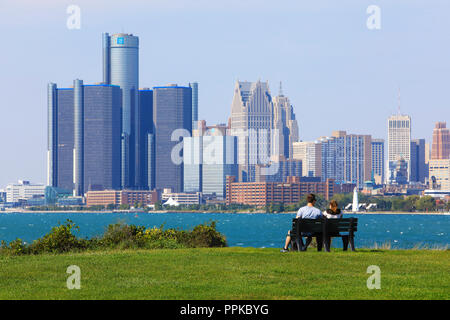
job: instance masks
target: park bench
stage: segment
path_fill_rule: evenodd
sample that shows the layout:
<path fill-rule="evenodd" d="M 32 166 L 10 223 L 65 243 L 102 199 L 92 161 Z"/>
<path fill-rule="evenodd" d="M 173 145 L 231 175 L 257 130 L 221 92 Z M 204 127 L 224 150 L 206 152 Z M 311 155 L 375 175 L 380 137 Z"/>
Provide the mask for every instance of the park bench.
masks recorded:
<path fill-rule="evenodd" d="M 357 226 L 358 218 L 352 218 L 330 219 L 325 218 L 315 219 L 300 219 L 294 218 L 292 222 L 291 239 L 291 248 L 295 248 L 299 251 L 305 251 L 306 249 L 302 238 L 306 234 L 316 238 L 318 251 L 322 250 L 323 245 L 325 245 L 325 250 L 330 253 L 331 238 L 336 237 L 341 237 L 343 242 L 343 250 L 346 251 L 350 242 L 351 250 L 355 252 L 354 239 L 354 234 L 357 230 Z"/>

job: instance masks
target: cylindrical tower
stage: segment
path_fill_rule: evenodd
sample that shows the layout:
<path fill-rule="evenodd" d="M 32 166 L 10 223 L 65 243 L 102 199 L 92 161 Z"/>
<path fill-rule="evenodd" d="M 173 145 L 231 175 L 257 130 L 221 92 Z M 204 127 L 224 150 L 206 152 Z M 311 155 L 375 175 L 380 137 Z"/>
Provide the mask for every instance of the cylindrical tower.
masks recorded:
<path fill-rule="evenodd" d="M 83 178 L 84 170 L 83 166 L 84 166 L 84 122 L 84 98 L 83 93 L 84 89 L 82 80 L 76 79 L 74 82 L 74 155 L 73 159 L 74 167 L 74 196 L 82 196 L 84 192 L 84 183 Z"/>

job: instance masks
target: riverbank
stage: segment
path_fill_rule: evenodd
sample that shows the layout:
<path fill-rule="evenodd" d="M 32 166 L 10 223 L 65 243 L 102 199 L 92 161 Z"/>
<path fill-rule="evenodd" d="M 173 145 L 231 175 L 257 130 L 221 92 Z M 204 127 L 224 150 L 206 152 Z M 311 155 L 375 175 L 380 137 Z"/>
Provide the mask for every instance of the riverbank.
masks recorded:
<path fill-rule="evenodd" d="M 432 250 L 377 250 L 363 249 L 352 253 L 335 250 L 330 253 L 316 251 L 280 253 L 279 249 L 232 248 L 152 250 L 122 250 L 53 255 L 47 254 L 32 256 L 0 257 L 0 268 L 4 277 L 0 277 L 0 299 L 201 299 L 205 300 L 226 299 L 413 299 L 450 299 L 450 274 L 444 271 L 450 269 L 450 251 Z M 72 265 L 79 266 L 81 274 L 81 290 L 69 290 L 66 286 L 68 275 L 65 270 Z M 372 275 L 367 273 L 367 268 L 372 265 L 380 266 L 381 275 L 381 290 L 371 290 L 367 289 L 367 279 Z"/>
<path fill-rule="evenodd" d="M 147 214 L 156 213 L 154 214 L 163 213 L 198 213 L 202 214 L 206 213 L 247 214 L 267 214 L 267 212 L 263 210 L 233 212 L 229 211 L 221 211 L 223 212 L 216 211 L 212 212 L 212 211 L 187 210 L 181 211 L 157 210 L 146 211 L 132 210 L 102 210 L 100 211 L 74 210 L 48 211 L 44 210 L 40 211 L 32 210 L 17 209 L 11 210 L 0 211 L 0 214 L 5 213 L 73 213 L 84 213 L 88 214 L 93 213 L 124 213 Z M 344 210 L 343 214 L 346 215 L 362 214 L 365 215 L 375 215 L 379 214 L 388 215 L 399 215 L 397 214 L 406 215 L 450 215 L 450 212 L 419 212 L 381 211 L 359 212 L 345 212 Z M 287 214 L 289 215 L 298 213 L 295 211 L 291 211 L 289 212 L 275 212 L 275 214 Z"/>

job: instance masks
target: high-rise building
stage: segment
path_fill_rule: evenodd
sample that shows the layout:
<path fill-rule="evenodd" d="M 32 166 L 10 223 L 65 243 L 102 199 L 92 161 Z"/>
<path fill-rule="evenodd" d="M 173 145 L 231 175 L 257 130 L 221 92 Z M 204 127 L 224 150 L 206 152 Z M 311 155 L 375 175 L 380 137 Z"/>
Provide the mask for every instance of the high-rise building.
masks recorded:
<path fill-rule="evenodd" d="M 198 113 L 198 83 L 196 82 L 192 82 L 194 83 L 189 83 L 189 87 L 193 88 L 192 89 L 192 130 L 193 130 L 197 129 Z"/>
<path fill-rule="evenodd" d="M 103 84 L 95 85 L 84 85 L 82 80 L 74 80 L 74 88 L 57 88 L 56 84 L 50 83 L 48 87 L 48 112 L 49 116 L 48 133 L 49 138 L 48 159 L 48 182 L 50 186 L 71 190 L 78 196 L 87 191 L 89 187 L 115 189 L 120 187 L 120 147 L 121 89 L 117 86 Z"/>
<path fill-rule="evenodd" d="M 429 167 L 429 173 L 430 185 L 432 189 L 438 189 L 443 190 L 450 191 L 450 159 L 439 159 L 435 160 L 430 160 Z"/>
<path fill-rule="evenodd" d="M 273 122 L 273 105 L 268 83 L 259 81 L 255 82 L 237 81 L 235 86 L 233 99 L 231 109 L 230 135 L 238 137 L 238 162 L 240 166 L 239 181 L 254 181 L 255 177 L 255 165 L 260 164 L 268 164 L 271 156 L 271 138 Z"/>
<path fill-rule="evenodd" d="M 278 96 L 273 99 L 273 132 L 272 155 L 281 155 L 288 159 L 292 159 L 293 155 L 293 143 L 298 141 L 299 137 L 299 132 L 298 125 L 292 106 L 288 97 L 284 96 L 280 82 L 280 91 Z"/>
<path fill-rule="evenodd" d="M 353 134 L 347 135 L 345 131 L 333 132 L 333 136 L 320 139 L 322 147 L 322 181 L 329 179 L 335 180 L 337 184 L 348 183 L 355 183 L 359 188 L 363 187 L 365 181 L 371 180 L 372 168 L 372 140 L 370 135 L 355 135 Z"/>
<path fill-rule="evenodd" d="M 382 139 L 372 139 L 372 177 L 375 183 L 379 185 L 383 184 L 384 182 L 384 175 L 385 171 L 384 166 L 385 162 L 384 157 L 384 140 Z"/>
<path fill-rule="evenodd" d="M 425 155 L 425 139 L 416 139 L 411 141 L 411 168 L 410 181 L 416 182 L 420 182 L 424 183 L 426 178 L 428 177 L 428 172 L 426 172 Z"/>
<path fill-rule="evenodd" d="M 183 173 L 182 154 L 180 154 L 182 147 L 182 136 L 192 136 L 192 89 L 188 87 L 177 86 L 176 84 L 159 87 L 153 87 L 153 126 L 155 158 L 155 187 L 159 189 L 171 188 L 173 192 L 181 192 L 183 189 Z"/>
<path fill-rule="evenodd" d="M 202 192 L 202 187 L 203 151 L 203 136 L 198 136 L 186 137 L 183 140 L 183 153 L 184 187 L 184 191 L 189 193 L 194 192 Z"/>
<path fill-rule="evenodd" d="M 317 141 L 311 142 L 299 141 L 301 142 L 293 142 L 293 159 L 298 160 L 302 162 L 302 176 L 307 177 L 321 177 L 322 171 L 322 149 L 321 143 Z"/>
<path fill-rule="evenodd" d="M 140 116 L 139 121 L 140 138 L 141 144 L 140 161 L 140 184 L 135 187 L 143 189 L 148 189 L 153 190 L 155 185 L 155 181 L 154 177 L 155 173 L 154 161 L 154 148 L 153 121 L 153 91 L 147 88 L 139 89 L 139 112 Z"/>
<path fill-rule="evenodd" d="M 138 120 L 139 122 L 139 109 L 138 105 L 139 93 L 139 38 L 130 34 L 119 33 L 109 36 L 109 33 L 103 33 L 103 82 L 106 84 L 118 85 L 122 90 L 122 119 L 121 164 L 121 183 L 122 187 L 132 187 L 141 185 L 140 178 L 141 171 L 140 164 L 140 138 Z"/>
<path fill-rule="evenodd" d="M 233 136 L 220 136 L 212 135 L 210 136 L 203 136 L 203 153 L 202 176 L 202 191 L 204 195 L 214 195 L 219 199 L 223 200 L 226 196 L 226 176 L 235 176 L 238 174 L 237 153 L 237 137 Z"/>
<path fill-rule="evenodd" d="M 442 159 L 450 159 L 450 130 L 446 126 L 446 122 L 437 122 L 435 127 L 433 131 L 433 135 L 432 150 L 431 159 L 437 160 Z"/>
<path fill-rule="evenodd" d="M 388 150 L 386 171 L 387 169 L 386 178 L 388 183 L 390 183 L 398 164 L 398 161 L 402 159 L 406 161 L 408 175 L 406 180 L 410 181 L 411 166 L 410 162 L 411 158 L 411 118 L 408 116 L 399 114 L 390 116 L 387 123 L 388 131 Z"/>

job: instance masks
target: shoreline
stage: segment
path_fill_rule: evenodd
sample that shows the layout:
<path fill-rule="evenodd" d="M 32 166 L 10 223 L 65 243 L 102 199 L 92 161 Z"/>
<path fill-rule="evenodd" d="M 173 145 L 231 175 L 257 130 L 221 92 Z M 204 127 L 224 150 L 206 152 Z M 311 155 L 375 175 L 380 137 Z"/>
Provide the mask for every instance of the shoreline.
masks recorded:
<path fill-rule="evenodd" d="M 292 214 L 296 214 L 296 211 L 290 212 L 271 213 L 267 213 L 262 211 L 254 211 L 226 212 L 194 211 L 178 211 L 158 210 L 145 212 L 145 211 L 122 210 L 104 211 L 92 211 L 76 210 L 58 211 L 20 210 L 7 210 L 3 211 L 0 211 L 0 215 L 4 213 L 21 213 L 25 214 L 32 213 L 40 213 L 38 214 L 46 213 L 50 214 L 55 213 L 76 213 L 93 214 L 104 213 L 124 213 L 147 214 L 174 213 L 192 213 L 205 214 L 209 213 L 238 214 L 284 214 L 288 215 Z M 375 215 L 379 214 L 384 215 L 450 215 L 450 212 L 400 212 L 378 211 L 374 211 L 372 212 L 359 212 L 355 213 L 351 212 L 343 212 L 344 215 Z"/>

